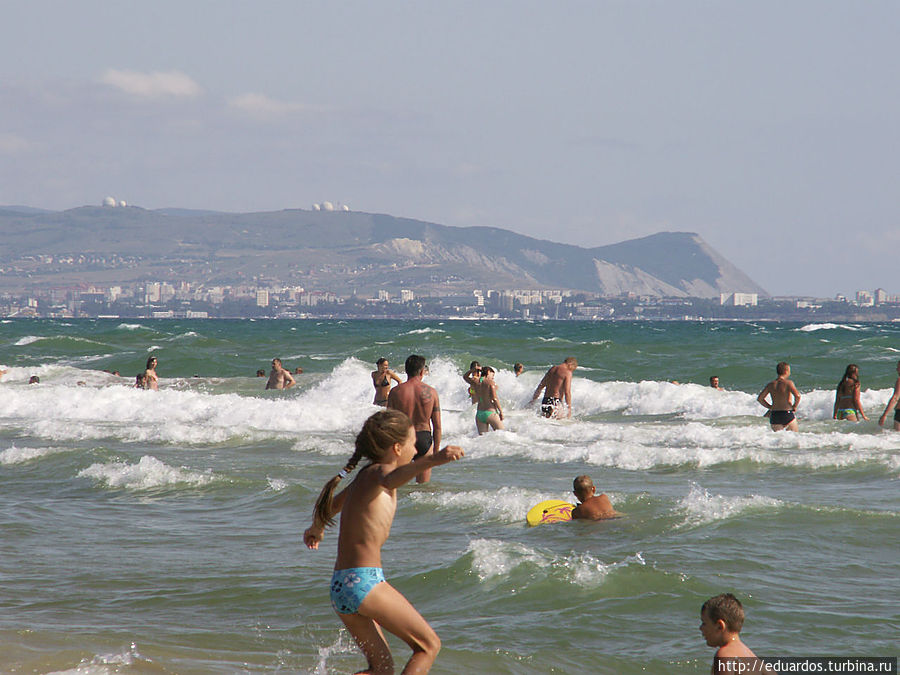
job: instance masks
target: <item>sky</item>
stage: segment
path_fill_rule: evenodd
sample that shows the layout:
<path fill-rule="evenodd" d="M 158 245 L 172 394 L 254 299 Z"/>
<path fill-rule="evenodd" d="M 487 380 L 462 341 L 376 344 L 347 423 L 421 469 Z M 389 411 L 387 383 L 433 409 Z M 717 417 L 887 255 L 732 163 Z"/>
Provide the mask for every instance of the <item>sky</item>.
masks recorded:
<path fill-rule="evenodd" d="M 900 243 L 900 3 L 893 0 L 660 1 L 381 1 L 80 0 L 76 2 L 4 2 L 0 47 L 0 204 L 65 209 L 115 198 L 146 208 L 175 207 L 245 212 L 311 207 L 326 200 L 356 209 L 452 225 L 498 227 L 552 241 L 594 247 L 665 231 L 693 231 L 772 294 L 830 297 L 878 287 L 900 295 L 896 261 Z"/>

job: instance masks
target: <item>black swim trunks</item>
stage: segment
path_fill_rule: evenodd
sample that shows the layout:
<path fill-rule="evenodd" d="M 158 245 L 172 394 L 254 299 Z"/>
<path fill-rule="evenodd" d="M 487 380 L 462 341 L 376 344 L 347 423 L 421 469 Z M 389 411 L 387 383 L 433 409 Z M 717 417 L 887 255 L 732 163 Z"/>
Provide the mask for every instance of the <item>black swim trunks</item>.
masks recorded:
<path fill-rule="evenodd" d="M 416 439 L 415 443 L 416 451 L 416 458 L 420 457 L 426 454 L 430 448 L 433 442 L 432 433 L 429 431 L 416 431 Z"/>
<path fill-rule="evenodd" d="M 779 411 L 772 411 L 769 420 L 771 425 L 782 425 L 786 426 L 792 422 L 795 418 L 794 412 L 787 410 L 781 410 Z"/>
<path fill-rule="evenodd" d="M 553 417 L 557 412 L 562 403 L 561 399 L 556 397 L 544 397 L 541 402 L 541 414 L 547 418 Z"/>
<path fill-rule="evenodd" d="M 894 417 L 894 421 L 896 422 L 900 422 L 900 408 L 896 408 L 898 409 L 895 409 Z"/>

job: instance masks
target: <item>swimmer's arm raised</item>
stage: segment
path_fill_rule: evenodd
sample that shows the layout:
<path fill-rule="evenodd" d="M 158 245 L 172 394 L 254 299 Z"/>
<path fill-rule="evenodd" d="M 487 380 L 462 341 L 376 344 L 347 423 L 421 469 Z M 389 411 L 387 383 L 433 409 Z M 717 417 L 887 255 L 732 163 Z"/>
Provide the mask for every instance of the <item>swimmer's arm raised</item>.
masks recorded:
<path fill-rule="evenodd" d="M 460 459 L 465 455 L 462 448 L 458 446 L 446 446 L 440 451 L 423 456 L 416 460 L 395 469 L 381 479 L 381 486 L 390 489 L 394 489 L 403 485 L 425 470 Z"/>

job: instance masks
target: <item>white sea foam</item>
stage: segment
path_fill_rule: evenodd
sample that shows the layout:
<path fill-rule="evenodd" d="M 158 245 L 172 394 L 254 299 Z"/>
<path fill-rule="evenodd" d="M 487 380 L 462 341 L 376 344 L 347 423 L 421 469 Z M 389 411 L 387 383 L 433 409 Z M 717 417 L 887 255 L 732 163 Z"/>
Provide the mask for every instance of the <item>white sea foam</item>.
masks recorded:
<path fill-rule="evenodd" d="M 642 566 L 646 564 L 640 552 L 613 563 L 605 563 L 598 558 L 588 553 L 572 553 L 565 555 L 545 553 L 520 543 L 493 539 L 472 539 L 465 553 L 472 555 L 472 568 L 481 581 L 507 577 L 512 572 L 523 567 L 536 575 L 558 578 L 582 587 L 596 587 L 602 585 L 608 576 L 613 570 L 635 564 Z"/>
<path fill-rule="evenodd" d="M 471 462 L 483 457 L 522 457 L 541 462 L 575 462 L 633 470 L 682 465 L 710 466 L 737 461 L 800 467 L 843 467 L 872 461 L 896 471 L 898 448 L 897 435 L 873 432 L 872 423 L 831 422 L 833 391 L 814 391 L 803 395 L 800 434 L 773 434 L 753 396 L 740 392 L 721 392 L 697 385 L 675 385 L 665 382 L 578 382 L 574 420 L 542 420 L 528 402 L 541 373 L 524 373 L 519 379 L 505 369 L 497 374 L 507 431 L 476 436 L 473 407 L 458 368 L 449 358 L 431 360 L 427 381 L 441 392 L 444 443 L 463 444 Z M 285 392 L 215 393 L 217 383 L 209 380 L 202 389 L 164 378 L 158 393 L 133 389 L 129 378 L 59 365 L 12 369 L 3 377 L 4 395 L 0 399 L 0 421 L 52 442 L 113 438 L 127 442 L 171 443 L 185 445 L 272 438 L 295 439 L 295 451 L 347 457 L 352 451 L 352 440 L 366 418 L 378 409 L 372 404 L 371 365 L 350 357 L 318 380 L 311 378 L 298 387 Z M 889 390 L 865 390 L 861 396 L 866 410 L 877 412 L 891 394 Z M 39 374 L 42 385 L 26 386 L 29 374 Z"/>
<path fill-rule="evenodd" d="M 0 464 L 7 465 L 19 464 L 50 455 L 59 454 L 72 451 L 72 448 L 62 447 L 28 448 L 19 448 L 12 446 L 0 453 Z"/>
<path fill-rule="evenodd" d="M 755 511 L 759 512 L 776 509 L 785 504 L 780 500 L 758 495 L 752 495 L 748 497 L 736 496 L 711 495 L 707 490 L 696 484 L 692 483 L 689 493 L 679 504 L 679 509 L 685 513 L 685 519 L 680 527 L 697 526 L 735 517 L 749 511 Z"/>
<path fill-rule="evenodd" d="M 85 659 L 75 668 L 62 671 L 56 671 L 48 672 L 48 675 L 110 675 L 121 672 L 123 667 L 130 669 L 147 660 L 138 653 L 136 645 L 132 643 L 130 648 L 117 653 L 101 654 L 96 655 L 90 660 Z"/>
<path fill-rule="evenodd" d="M 123 462 L 101 463 L 94 464 L 78 473 L 79 477 L 92 478 L 110 487 L 124 488 L 141 490 L 179 484 L 198 486 L 209 484 L 215 478 L 211 474 L 198 472 L 183 468 L 172 467 L 152 456 L 143 456 L 136 465 Z"/>
<path fill-rule="evenodd" d="M 820 330 L 828 330 L 841 329 L 853 331 L 862 330 L 859 326 L 848 325 L 846 324 L 822 323 L 815 323 L 811 324 L 808 324 L 793 330 L 796 332 L 812 332 Z"/>
<path fill-rule="evenodd" d="M 417 491 L 409 493 L 408 498 L 415 503 L 436 507 L 442 511 L 449 509 L 465 511 L 476 511 L 481 521 L 498 520 L 510 523 L 524 523 L 526 514 L 531 507 L 545 499 L 557 499 L 572 501 L 574 496 L 570 493 L 549 494 L 544 492 L 503 487 L 497 490 L 484 491 L 434 492 Z"/>
<path fill-rule="evenodd" d="M 405 335 L 428 334 L 443 334 L 447 331 L 435 328 L 427 327 L 420 329 L 413 329 L 403 334 Z"/>
<path fill-rule="evenodd" d="M 24 336 L 14 343 L 16 347 L 17 346 L 25 346 L 37 342 L 46 338 L 42 336 Z"/>
<path fill-rule="evenodd" d="M 267 477 L 268 490 L 275 492 L 281 491 L 287 488 L 288 484 L 286 480 L 280 479 L 276 479 L 269 477 Z"/>
<path fill-rule="evenodd" d="M 117 329 L 122 330 L 127 330 L 131 331 L 138 330 L 144 327 L 140 324 L 121 323 L 117 327 Z"/>

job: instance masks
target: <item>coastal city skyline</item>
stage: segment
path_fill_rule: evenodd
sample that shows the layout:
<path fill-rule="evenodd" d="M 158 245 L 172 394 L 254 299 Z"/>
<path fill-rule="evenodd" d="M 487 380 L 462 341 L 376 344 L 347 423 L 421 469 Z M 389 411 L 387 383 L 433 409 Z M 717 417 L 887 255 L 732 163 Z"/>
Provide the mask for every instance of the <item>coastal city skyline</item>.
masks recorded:
<path fill-rule="evenodd" d="M 463 3 L 452 6 L 266 3 L 265 10 L 240 4 L 116 4 L 91 0 L 77 4 L 21 3 L 8 7 L 7 22 L 15 28 L 0 47 L 0 94 L 7 103 L 0 129 L 0 203 L 60 210 L 109 196 L 151 209 L 173 207 L 248 212 L 333 204 L 459 226 L 481 225 L 592 247 L 663 231 L 694 231 L 775 295 L 828 296 L 885 286 L 893 271 L 893 250 L 900 239 L 895 202 L 900 166 L 896 153 L 898 106 L 893 31 L 900 13 L 895 3 L 755 3 L 751 6 L 690 3 L 621 4 Z"/>

